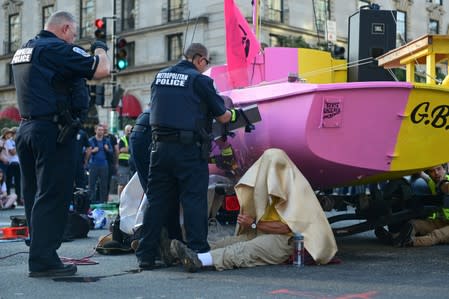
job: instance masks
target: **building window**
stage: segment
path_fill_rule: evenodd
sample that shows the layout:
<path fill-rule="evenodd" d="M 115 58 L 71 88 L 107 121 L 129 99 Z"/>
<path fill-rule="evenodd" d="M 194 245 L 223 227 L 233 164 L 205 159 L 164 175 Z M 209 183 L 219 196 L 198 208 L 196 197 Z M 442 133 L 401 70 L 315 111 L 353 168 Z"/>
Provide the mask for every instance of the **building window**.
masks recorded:
<path fill-rule="evenodd" d="M 10 85 L 14 85 L 14 78 L 12 69 L 12 65 L 10 64 L 8 64 L 8 69 L 9 77 L 8 84 Z"/>
<path fill-rule="evenodd" d="M 94 1 L 92 0 L 81 0 L 81 6 L 80 27 L 80 38 L 91 37 L 93 38 L 95 29 L 94 28 L 95 17 L 94 10 Z"/>
<path fill-rule="evenodd" d="M 135 42 L 128 42 L 125 47 L 126 53 L 127 53 L 127 57 L 128 67 L 132 67 L 135 66 Z"/>
<path fill-rule="evenodd" d="M 6 41 L 6 53 L 8 54 L 14 52 L 18 49 L 20 45 L 21 39 L 20 30 L 21 32 L 20 23 L 20 15 L 18 14 L 14 14 L 9 16 L 9 22 L 8 41 Z"/>
<path fill-rule="evenodd" d="M 136 15 L 135 6 L 135 0 L 129 0 L 125 1 L 122 1 L 122 5 L 121 14 L 122 14 L 121 19 L 121 23 L 122 31 L 133 30 L 135 27 L 135 19 Z"/>
<path fill-rule="evenodd" d="M 270 0 L 268 1 L 267 10 L 267 16 L 268 20 L 281 23 L 284 21 L 283 10 L 283 0 Z"/>
<path fill-rule="evenodd" d="M 167 57 L 168 61 L 177 60 L 181 58 L 182 56 L 182 33 L 178 34 L 176 34 L 167 36 L 167 45 L 168 53 Z"/>
<path fill-rule="evenodd" d="M 320 33 L 324 33 L 326 30 L 326 22 L 329 18 L 329 7 L 328 0 L 316 0 L 318 1 L 314 1 L 314 9 L 316 24 L 317 31 Z"/>
<path fill-rule="evenodd" d="M 49 5 L 42 7 L 42 28 L 44 28 L 45 24 L 50 16 L 54 11 L 54 5 Z"/>
<path fill-rule="evenodd" d="M 397 46 L 400 46 L 406 43 L 407 39 L 406 25 L 407 23 L 407 16 L 406 12 L 398 10 L 397 13 L 397 18 L 396 22 L 397 26 Z"/>
<path fill-rule="evenodd" d="M 168 14 L 167 18 L 169 23 L 171 21 L 182 20 L 183 16 L 183 0 L 168 0 Z"/>
<path fill-rule="evenodd" d="M 430 19 L 429 24 L 429 29 L 428 27 L 429 34 L 438 34 L 439 30 L 439 21 Z"/>

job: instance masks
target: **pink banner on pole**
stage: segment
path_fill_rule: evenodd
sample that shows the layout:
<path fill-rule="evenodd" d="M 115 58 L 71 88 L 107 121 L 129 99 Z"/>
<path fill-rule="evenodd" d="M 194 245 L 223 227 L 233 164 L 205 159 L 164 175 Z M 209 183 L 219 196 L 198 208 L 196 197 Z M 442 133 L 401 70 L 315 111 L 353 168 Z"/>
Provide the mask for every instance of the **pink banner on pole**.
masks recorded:
<path fill-rule="evenodd" d="M 254 63 L 255 59 L 259 52 L 260 48 L 260 44 L 246 21 L 235 4 L 233 0 L 225 0 L 224 4 L 226 33 L 226 54 L 228 70 L 231 83 L 234 88 L 240 88 L 248 86 L 248 65 Z"/>

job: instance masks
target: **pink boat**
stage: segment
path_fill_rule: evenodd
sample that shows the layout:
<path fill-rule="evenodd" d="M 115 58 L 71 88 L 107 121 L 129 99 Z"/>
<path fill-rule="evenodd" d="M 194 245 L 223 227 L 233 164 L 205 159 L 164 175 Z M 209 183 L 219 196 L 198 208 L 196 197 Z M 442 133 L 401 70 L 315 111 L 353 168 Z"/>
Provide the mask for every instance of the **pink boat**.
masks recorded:
<path fill-rule="evenodd" d="M 245 170 L 268 148 L 279 148 L 284 150 L 309 180 L 314 187 L 327 187 L 352 184 L 359 184 L 413 173 L 420 169 L 447 161 L 447 155 L 435 155 L 444 137 L 437 133 L 445 133 L 445 129 L 439 129 L 421 122 L 415 124 L 421 105 L 428 100 L 426 89 L 414 91 L 413 84 L 405 82 L 365 82 L 326 84 L 311 84 L 286 82 L 229 91 L 224 93 L 232 98 L 235 105 L 242 106 L 257 104 L 263 121 L 256 123 L 256 129 L 248 134 L 240 130 L 230 142 L 239 154 Z M 434 105 L 444 104 L 444 98 L 448 96 L 446 91 L 433 92 Z M 422 94 L 419 98 L 414 97 L 415 106 L 409 112 L 406 108 L 412 93 Z M 425 127 L 427 130 L 407 131 L 407 127 Z M 414 111 L 415 119 L 405 116 Z"/>
<path fill-rule="evenodd" d="M 447 135 L 449 110 L 447 99 L 449 95 L 449 79 L 440 84 L 431 78 L 425 83 L 414 83 L 414 63 L 428 62 L 427 69 L 435 75 L 435 63 L 449 58 L 449 36 L 427 35 L 400 48 L 389 52 L 379 58 L 379 64 L 388 67 L 407 66 L 407 77 L 410 82 L 346 82 L 346 66 L 342 60 L 331 59 L 330 53 L 311 49 L 275 48 L 265 48 L 263 52 L 233 63 L 232 68 L 228 58 L 228 65 L 213 67 L 208 74 L 213 78 L 222 94 L 232 98 L 234 105 L 243 107 L 254 104 L 258 105 L 262 121 L 255 124 L 256 129 L 248 134 L 239 129 L 235 137 L 229 139 L 241 163 L 242 171 L 248 169 L 267 148 L 279 148 L 285 151 L 315 188 L 324 188 L 373 182 L 404 176 L 449 160 Z M 295 73 L 313 83 L 291 82 L 287 80 L 290 73 Z M 210 172 L 220 174 L 220 170 L 212 166 Z M 251 36 L 236 36 L 237 41 Z"/>
<path fill-rule="evenodd" d="M 256 129 L 249 134 L 239 130 L 234 138 L 230 138 L 230 142 L 240 158 L 242 170 L 249 168 L 267 148 L 279 148 L 284 150 L 308 179 L 313 187 L 320 188 L 367 183 L 403 176 L 448 161 L 447 150 L 448 108 L 447 101 L 449 90 L 447 86 L 433 83 L 391 82 L 362 82 L 317 84 L 287 81 L 288 73 L 297 70 L 301 75 L 301 66 L 297 64 L 302 55 L 314 55 L 321 51 L 305 49 L 312 52 L 304 53 L 297 49 L 271 48 L 265 50 L 264 63 L 257 64 L 247 72 L 256 71 L 253 80 L 262 83 L 238 89 L 230 89 L 229 75 L 226 71 L 226 67 L 220 66 L 211 70 L 210 74 L 216 81 L 219 89 L 224 90 L 223 94 L 231 97 L 236 106 L 258 105 L 262 121 L 255 124 Z M 283 60 L 275 66 L 269 57 L 300 57 L 288 64 Z M 329 78 L 336 78 L 335 72 L 341 72 L 342 68 L 337 68 Z M 219 170 L 211 166 L 211 172 L 219 174 Z M 268 77 L 272 83 L 265 82 Z M 291 55 L 285 55 L 289 50 Z M 437 38 L 433 37 L 434 44 Z"/>

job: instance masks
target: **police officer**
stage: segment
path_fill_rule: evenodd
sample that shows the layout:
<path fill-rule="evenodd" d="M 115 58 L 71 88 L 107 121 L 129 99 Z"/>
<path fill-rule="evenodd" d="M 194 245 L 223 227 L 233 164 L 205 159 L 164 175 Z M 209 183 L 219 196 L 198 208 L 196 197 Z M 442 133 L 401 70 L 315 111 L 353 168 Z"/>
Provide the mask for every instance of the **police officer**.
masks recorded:
<path fill-rule="evenodd" d="M 17 135 L 17 151 L 22 164 L 23 190 L 26 216 L 30 231 L 29 276 L 33 277 L 73 275 L 77 270 L 75 265 L 62 263 L 56 251 L 60 246 L 67 218 L 69 201 L 71 200 L 74 177 L 74 150 L 75 134 L 63 141 L 60 138 L 67 121 L 63 122 L 61 107 L 67 107 L 71 101 L 74 84 L 82 78 L 99 79 L 110 74 L 110 61 L 106 53 L 107 47 L 105 43 L 97 41 L 92 44 L 92 49 L 95 55 L 91 56 L 81 48 L 73 44 L 76 37 L 77 25 L 73 15 L 64 11 L 58 11 L 50 16 L 42 31 L 16 51 L 11 62 L 13 70 L 19 108 L 22 119 Z"/>
<path fill-rule="evenodd" d="M 146 193 L 149 201 L 149 205 L 144 214 L 142 237 L 136 252 L 138 262 L 140 269 L 152 269 L 156 267 L 155 258 L 159 249 L 161 227 L 174 205 L 179 200 L 183 209 L 187 246 L 198 253 L 206 252 L 210 249 L 207 240 L 208 222 L 207 215 L 208 160 L 210 141 L 208 137 L 211 131 L 213 117 L 221 123 L 229 122 L 236 114 L 226 110 L 223 100 L 216 92 L 211 78 L 201 74 L 208 68 L 210 61 L 209 52 L 203 44 L 193 43 L 187 49 L 184 54 L 184 59 L 177 64 L 161 71 L 156 75 L 151 87 L 151 105 L 150 124 L 152 128 L 152 138 L 149 177 Z"/>
<path fill-rule="evenodd" d="M 137 117 L 136 122 L 131 132 L 130 139 L 130 147 L 132 163 L 135 165 L 141 186 L 142 186 L 143 190 L 146 190 L 150 160 L 149 151 L 149 147 L 151 143 L 151 128 L 149 124 L 150 112 L 150 106 L 149 106 Z"/>
<path fill-rule="evenodd" d="M 149 124 L 150 120 L 150 104 L 138 117 L 130 135 L 130 142 L 131 158 L 135 166 L 143 190 L 146 190 L 148 179 L 148 175 L 150 163 L 149 147 L 150 147 L 152 135 L 151 128 Z M 172 205 L 172 207 L 168 213 L 164 226 L 166 227 L 169 239 L 175 239 L 182 240 L 182 234 L 179 221 L 179 201 L 177 200 Z"/>

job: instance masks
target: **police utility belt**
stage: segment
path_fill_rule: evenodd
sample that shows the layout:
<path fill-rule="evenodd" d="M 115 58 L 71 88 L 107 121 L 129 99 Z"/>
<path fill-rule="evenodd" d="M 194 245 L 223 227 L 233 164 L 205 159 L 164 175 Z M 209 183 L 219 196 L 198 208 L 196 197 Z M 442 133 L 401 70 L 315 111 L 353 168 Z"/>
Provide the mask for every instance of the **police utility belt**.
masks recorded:
<path fill-rule="evenodd" d="M 192 131 L 188 131 L 178 130 L 180 131 L 172 132 L 163 132 L 165 133 L 157 132 L 153 132 L 152 135 L 152 141 L 155 142 L 181 143 L 182 144 L 193 144 L 197 143 L 199 145 L 201 142 L 202 144 L 201 139 L 199 135 Z"/>
<path fill-rule="evenodd" d="M 51 115 L 33 116 L 21 116 L 21 120 L 24 121 L 38 120 L 43 121 L 48 121 L 56 123 L 58 123 L 59 119 L 59 117 L 57 114 L 53 114 Z"/>
<path fill-rule="evenodd" d="M 132 132 L 146 132 L 148 130 L 148 126 L 137 124 L 135 124 L 132 129 Z"/>

